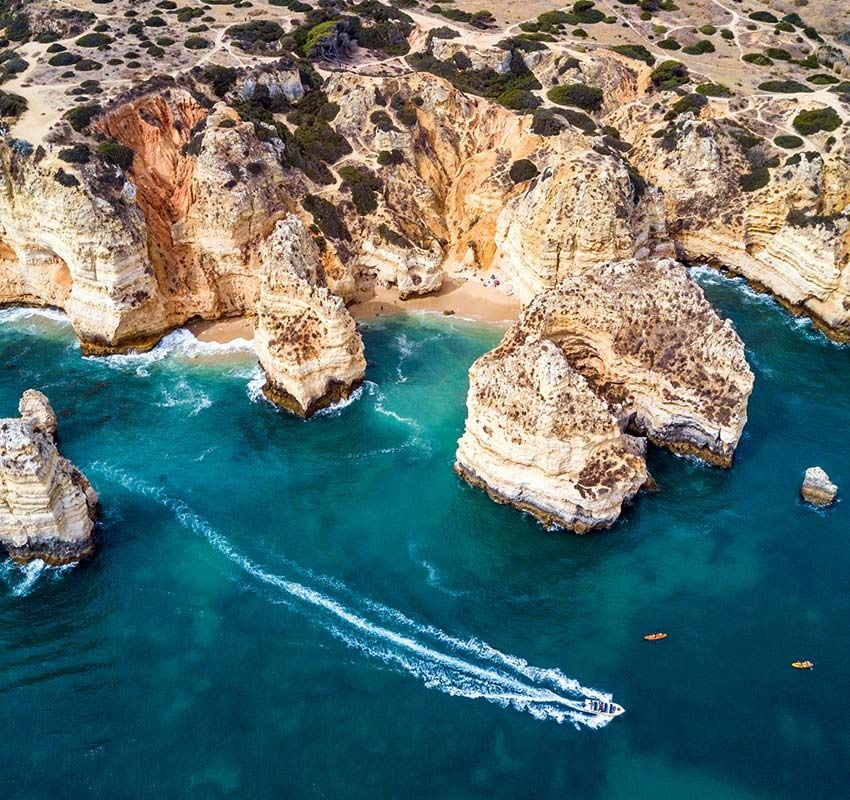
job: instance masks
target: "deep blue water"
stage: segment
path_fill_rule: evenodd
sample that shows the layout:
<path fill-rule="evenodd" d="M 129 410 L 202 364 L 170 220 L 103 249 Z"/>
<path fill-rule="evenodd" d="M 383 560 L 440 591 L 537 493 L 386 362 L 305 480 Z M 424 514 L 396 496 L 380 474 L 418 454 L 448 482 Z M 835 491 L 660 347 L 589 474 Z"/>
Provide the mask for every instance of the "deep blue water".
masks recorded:
<path fill-rule="evenodd" d="M 653 798 L 834 798 L 846 796 L 850 769 L 850 647 L 850 530 L 846 501 L 822 512 L 803 506 L 798 491 L 804 468 L 818 463 L 849 493 L 850 349 L 836 345 L 735 281 L 704 272 L 699 279 L 744 339 L 757 380 L 735 468 L 726 472 L 656 452 L 650 466 L 663 491 L 643 497 L 612 531 L 581 537 L 552 533 L 458 481 L 450 469 L 463 422 L 467 369 L 503 332 L 495 327 L 428 316 L 376 321 L 363 329 L 370 366 L 364 393 L 346 408 L 304 423 L 257 402 L 255 362 L 250 351 L 199 354 L 180 333 L 152 355 L 107 361 L 81 358 L 66 323 L 15 312 L 0 313 L 0 415 L 12 415 L 24 388 L 42 388 L 60 414 L 61 450 L 87 473 L 103 499 L 102 548 L 89 564 L 59 571 L 3 565 L 0 586 L 0 797 L 7 798 Z M 600 730 L 574 724 L 567 704 L 595 691 L 611 695 L 627 712 Z M 788 666 L 796 658 L 812 658 L 817 669 L 803 674 Z M 670 639 L 650 646 L 640 636 L 660 627 Z"/>

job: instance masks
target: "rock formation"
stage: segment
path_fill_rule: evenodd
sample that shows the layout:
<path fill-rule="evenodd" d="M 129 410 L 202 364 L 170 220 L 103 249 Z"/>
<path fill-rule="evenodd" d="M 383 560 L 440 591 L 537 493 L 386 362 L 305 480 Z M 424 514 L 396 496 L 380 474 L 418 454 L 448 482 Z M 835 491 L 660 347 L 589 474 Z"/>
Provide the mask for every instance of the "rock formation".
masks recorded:
<path fill-rule="evenodd" d="M 319 250 L 299 218 L 291 215 L 278 223 L 261 250 L 260 296 L 257 311 L 256 346 L 259 360 L 268 377 L 263 390 L 269 400 L 302 417 L 309 417 L 319 409 L 345 398 L 362 383 L 366 365 L 362 341 L 352 318 L 341 300 L 325 287 Z"/>
<path fill-rule="evenodd" d="M 805 501 L 817 506 L 825 506 L 833 503 L 837 494 L 837 486 L 830 479 L 826 472 L 821 467 L 811 467 L 806 470 L 801 489 L 801 495 Z"/>
<path fill-rule="evenodd" d="M 16 562 L 40 559 L 51 564 L 62 564 L 80 560 L 94 551 L 93 531 L 98 509 L 98 498 L 85 476 L 58 452 L 55 439 L 56 418 L 46 396 L 30 389 L 22 397 L 19 408 L 21 417 L 0 420 L 0 544 Z"/>
<path fill-rule="evenodd" d="M 563 527 L 581 533 L 592 528 L 609 526 L 619 517 L 623 504 L 630 500 L 647 480 L 643 440 L 624 434 L 616 418 L 553 342 L 526 334 L 522 329 L 514 328 L 499 347 L 477 360 L 470 370 L 467 424 L 457 450 L 455 469 L 467 482 L 486 490 L 492 498 L 531 513 L 547 526 Z"/>
<path fill-rule="evenodd" d="M 631 261 L 604 263 L 541 293 L 527 306 L 498 348 L 477 361 L 471 369 L 467 424 L 458 449 L 456 471 L 473 484 L 484 486 L 492 496 L 534 513 L 543 520 L 578 532 L 612 524 L 623 504 L 647 481 L 641 436 L 676 453 L 694 455 L 719 466 L 729 466 L 746 420 L 746 409 L 753 382 L 741 342 L 729 322 L 721 320 L 681 265 L 671 260 Z"/>

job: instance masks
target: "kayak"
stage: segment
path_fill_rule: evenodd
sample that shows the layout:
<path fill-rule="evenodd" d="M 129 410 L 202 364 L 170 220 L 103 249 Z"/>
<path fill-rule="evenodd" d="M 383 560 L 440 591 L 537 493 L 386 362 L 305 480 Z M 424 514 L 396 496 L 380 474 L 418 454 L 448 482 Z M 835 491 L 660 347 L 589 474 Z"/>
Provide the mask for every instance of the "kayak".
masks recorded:
<path fill-rule="evenodd" d="M 655 632 L 643 636 L 643 639 L 647 641 L 657 641 L 662 640 L 667 638 L 668 634 L 665 632 Z"/>
<path fill-rule="evenodd" d="M 814 662 L 807 660 L 803 661 L 795 661 L 791 663 L 791 666 L 796 669 L 803 670 L 811 670 L 814 666 Z"/>

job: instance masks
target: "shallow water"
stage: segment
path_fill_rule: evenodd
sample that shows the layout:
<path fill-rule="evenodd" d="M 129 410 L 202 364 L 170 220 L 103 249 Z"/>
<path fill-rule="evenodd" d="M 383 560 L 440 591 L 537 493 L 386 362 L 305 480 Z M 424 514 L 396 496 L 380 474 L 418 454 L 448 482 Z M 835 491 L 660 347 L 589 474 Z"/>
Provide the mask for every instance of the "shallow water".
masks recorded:
<path fill-rule="evenodd" d="M 744 338 L 757 379 L 747 429 L 731 472 L 655 452 L 650 466 L 663 491 L 645 496 L 611 532 L 581 537 L 552 533 L 461 483 L 451 471 L 455 442 L 463 427 L 467 366 L 501 338 L 500 328 L 431 317 L 396 318 L 367 325 L 368 381 L 355 402 L 304 424 L 259 401 L 255 358 L 244 346 L 199 348 L 181 332 L 152 354 L 114 360 L 82 359 L 62 318 L 0 311 L 0 414 L 12 415 L 23 388 L 44 389 L 59 413 L 62 451 L 86 472 L 103 498 L 102 549 L 90 564 L 58 570 L 0 567 L 0 666 L 2 670 L 0 793 L 3 798 L 174 797 L 707 798 L 844 797 L 850 768 L 850 728 L 845 717 L 850 686 L 850 551 L 847 503 L 817 512 L 798 501 L 803 469 L 820 463 L 841 487 L 850 487 L 848 453 L 850 349 L 837 346 L 739 283 L 703 271 L 698 278 Z M 627 713 L 598 730 L 569 704 L 610 694 Z M 671 638 L 651 646 L 640 636 L 659 627 Z M 796 657 L 818 662 L 810 674 L 789 669 Z"/>

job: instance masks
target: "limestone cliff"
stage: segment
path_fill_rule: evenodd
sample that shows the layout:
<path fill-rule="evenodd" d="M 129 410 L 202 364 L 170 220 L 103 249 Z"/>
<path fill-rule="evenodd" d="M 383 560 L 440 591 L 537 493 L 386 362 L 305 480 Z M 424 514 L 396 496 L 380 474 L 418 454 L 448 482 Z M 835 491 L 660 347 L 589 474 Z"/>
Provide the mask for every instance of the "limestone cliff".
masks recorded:
<path fill-rule="evenodd" d="M 720 466 L 729 466 L 744 425 L 753 376 L 745 360 L 743 346 L 730 323 L 721 320 L 681 265 L 669 260 L 631 261 L 605 263 L 566 279 L 553 289 L 543 291 L 527 306 L 498 348 L 477 361 L 470 370 L 467 423 L 458 447 L 456 470 L 471 483 L 484 487 L 494 497 L 531 512 L 544 521 L 579 532 L 610 525 L 647 479 L 642 437 L 678 453 L 695 455 Z"/>
<path fill-rule="evenodd" d="M 292 215 L 279 222 L 261 250 L 260 296 L 257 311 L 256 349 L 267 378 L 263 391 L 271 401 L 302 417 L 309 417 L 319 409 L 345 398 L 362 383 L 366 366 L 362 341 L 353 320 L 341 300 L 325 287 L 319 250 L 299 218 Z"/>
<path fill-rule="evenodd" d="M 20 405 L 21 417 L 0 420 L 0 544 L 16 562 L 41 559 L 50 564 L 61 564 L 76 561 L 91 554 L 94 549 L 93 531 L 98 507 L 97 495 L 83 474 L 58 452 L 55 440 L 55 417 L 48 401 L 41 393 L 30 390 L 23 395 Z"/>

